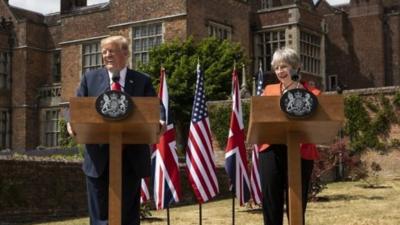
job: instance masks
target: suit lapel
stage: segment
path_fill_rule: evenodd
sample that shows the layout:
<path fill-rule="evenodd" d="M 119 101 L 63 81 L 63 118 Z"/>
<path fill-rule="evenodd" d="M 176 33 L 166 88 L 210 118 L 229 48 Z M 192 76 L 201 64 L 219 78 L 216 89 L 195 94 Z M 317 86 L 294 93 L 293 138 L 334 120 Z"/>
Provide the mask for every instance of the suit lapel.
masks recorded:
<path fill-rule="evenodd" d="M 98 89 L 100 93 L 103 93 L 107 91 L 111 90 L 110 85 L 110 79 L 107 71 L 104 67 L 101 71 L 100 77 L 99 75 L 98 77 L 98 81 L 99 85 Z"/>
<path fill-rule="evenodd" d="M 124 87 L 124 91 L 130 95 L 133 96 L 133 92 L 135 83 L 135 79 L 134 72 L 132 71 L 133 70 L 127 69 L 127 73 L 126 75 Z"/>

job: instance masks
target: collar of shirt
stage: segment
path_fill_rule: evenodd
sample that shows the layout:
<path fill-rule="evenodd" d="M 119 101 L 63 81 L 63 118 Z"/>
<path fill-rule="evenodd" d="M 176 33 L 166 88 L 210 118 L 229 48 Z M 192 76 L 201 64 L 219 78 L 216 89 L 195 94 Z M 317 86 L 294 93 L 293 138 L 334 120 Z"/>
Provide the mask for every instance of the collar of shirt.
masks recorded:
<path fill-rule="evenodd" d="M 121 86 L 123 91 L 124 91 L 125 80 L 126 78 L 127 71 L 127 67 L 124 67 L 121 71 L 120 69 L 119 75 L 120 77 L 119 82 Z M 113 82 L 112 79 L 112 73 L 108 70 L 107 69 L 108 73 L 110 82 L 110 87 Z"/>

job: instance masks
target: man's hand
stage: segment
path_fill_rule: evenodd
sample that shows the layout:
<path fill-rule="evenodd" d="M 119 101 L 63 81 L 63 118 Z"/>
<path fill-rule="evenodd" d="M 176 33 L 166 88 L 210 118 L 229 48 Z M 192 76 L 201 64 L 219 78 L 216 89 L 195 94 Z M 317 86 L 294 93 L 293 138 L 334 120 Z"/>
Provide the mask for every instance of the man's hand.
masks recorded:
<path fill-rule="evenodd" d="M 160 123 L 160 135 L 161 135 L 167 130 L 167 126 L 165 121 L 161 120 L 159 121 Z"/>
<path fill-rule="evenodd" d="M 68 134 L 72 137 L 76 136 L 76 134 L 72 128 L 70 123 L 68 121 L 67 126 L 67 128 Z"/>

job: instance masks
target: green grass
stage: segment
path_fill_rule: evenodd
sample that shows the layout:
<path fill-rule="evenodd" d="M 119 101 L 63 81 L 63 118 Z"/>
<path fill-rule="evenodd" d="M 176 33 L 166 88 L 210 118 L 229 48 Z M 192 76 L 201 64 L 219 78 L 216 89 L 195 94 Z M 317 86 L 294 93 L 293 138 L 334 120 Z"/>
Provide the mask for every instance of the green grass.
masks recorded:
<path fill-rule="evenodd" d="M 362 182 L 345 182 L 331 183 L 319 196 L 321 200 L 317 202 L 310 202 L 307 209 L 306 222 L 307 225 L 393 225 L 400 224 L 400 179 L 385 180 L 379 188 L 364 188 Z M 231 215 L 231 198 L 226 200 L 214 201 L 203 205 L 203 224 L 228 225 L 232 224 Z M 188 206 L 177 207 L 170 209 L 171 224 L 176 225 L 191 225 L 199 224 L 198 221 L 199 214 L 197 205 Z M 262 215 L 261 210 L 236 206 L 236 225 L 258 225 L 262 224 Z M 166 224 L 166 210 L 152 211 L 152 217 L 146 220 L 142 221 L 142 224 L 161 225 Z M 79 219 L 59 222 L 45 223 L 39 225 L 88 225 L 88 218 Z"/>

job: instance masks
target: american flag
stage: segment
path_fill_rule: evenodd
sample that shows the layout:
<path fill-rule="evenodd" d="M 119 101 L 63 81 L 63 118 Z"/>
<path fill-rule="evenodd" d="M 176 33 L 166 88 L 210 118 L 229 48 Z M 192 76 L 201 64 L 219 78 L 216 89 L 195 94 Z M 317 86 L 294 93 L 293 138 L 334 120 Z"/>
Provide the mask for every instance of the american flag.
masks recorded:
<path fill-rule="evenodd" d="M 241 103 L 240 95 L 239 90 L 239 85 L 238 76 L 234 68 L 232 75 L 233 91 L 232 96 L 232 100 L 233 100 L 229 134 L 228 141 L 225 152 L 225 168 L 230 178 L 232 191 L 234 191 L 237 199 L 239 199 L 240 205 L 244 205 L 250 198 L 250 184 L 248 174 L 248 164 L 245 143 L 244 127 L 243 123 Z"/>
<path fill-rule="evenodd" d="M 181 189 L 179 171 L 178 157 L 176 152 L 175 129 L 169 114 L 169 101 L 165 70 L 162 67 L 160 74 L 160 82 L 159 97 L 161 100 L 165 110 L 165 116 L 167 127 L 166 132 L 161 136 L 158 144 L 154 145 L 152 156 L 152 172 L 153 196 L 156 208 L 157 209 L 163 209 L 169 206 L 173 202 L 179 202 L 181 195 Z"/>
<path fill-rule="evenodd" d="M 216 175 L 216 169 L 214 156 L 214 152 L 212 147 L 211 134 L 209 123 L 208 112 L 205 102 L 204 83 L 204 78 L 201 72 L 199 63 L 197 66 L 197 77 L 196 88 L 192 112 L 188 141 L 188 146 L 186 152 L 186 160 L 188 177 L 194 191 L 196 197 L 201 204 L 211 199 L 219 193 L 219 188 Z"/>
<path fill-rule="evenodd" d="M 141 192 L 140 203 L 143 204 L 147 202 L 150 198 L 150 195 L 148 187 L 148 178 L 142 178 L 141 181 Z"/>
<path fill-rule="evenodd" d="M 259 169 L 259 146 L 257 145 L 253 145 L 252 152 L 252 158 L 251 175 L 250 179 L 251 187 L 251 192 L 253 200 L 256 204 L 261 204 L 262 202 L 262 198 L 261 187 Z M 262 95 L 263 91 L 263 76 L 262 65 L 260 62 L 260 65 L 258 75 L 257 86 L 256 91 L 257 89 L 257 95 Z"/>

